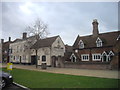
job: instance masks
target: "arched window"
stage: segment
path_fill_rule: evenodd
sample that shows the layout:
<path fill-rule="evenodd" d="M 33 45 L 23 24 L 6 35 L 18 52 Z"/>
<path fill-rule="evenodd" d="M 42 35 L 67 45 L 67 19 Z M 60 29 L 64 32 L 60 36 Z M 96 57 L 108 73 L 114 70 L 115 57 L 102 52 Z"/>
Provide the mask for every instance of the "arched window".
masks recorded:
<path fill-rule="evenodd" d="M 82 48 L 80 49 L 84 48 L 84 44 L 82 40 L 80 40 L 79 43 L 79 48 Z"/>
<path fill-rule="evenodd" d="M 73 54 L 75 53 L 73 53 L 70 58 L 71 60 L 71 62 L 76 62 L 76 56 Z"/>
<path fill-rule="evenodd" d="M 96 41 L 96 46 L 98 47 L 102 47 L 102 40 L 98 37 Z"/>
<path fill-rule="evenodd" d="M 114 54 L 111 50 L 108 55 L 108 61 L 112 60 L 112 59 L 114 55 Z"/>
<path fill-rule="evenodd" d="M 42 61 L 46 61 L 46 56 L 44 54 L 42 57 Z"/>
<path fill-rule="evenodd" d="M 102 54 L 102 60 L 103 62 L 107 62 L 108 61 L 108 57 L 106 52 L 104 51 Z"/>

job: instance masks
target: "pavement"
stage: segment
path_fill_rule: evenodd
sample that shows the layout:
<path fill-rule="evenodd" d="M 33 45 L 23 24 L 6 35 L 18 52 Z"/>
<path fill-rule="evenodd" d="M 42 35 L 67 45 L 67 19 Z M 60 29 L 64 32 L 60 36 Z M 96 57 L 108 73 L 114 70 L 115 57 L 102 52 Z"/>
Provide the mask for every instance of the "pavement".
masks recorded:
<path fill-rule="evenodd" d="M 98 70 L 84 69 L 80 69 L 66 68 L 61 68 L 47 67 L 47 69 L 42 69 L 40 68 L 42 67 L 38 66 L 37 70 L 35 65 L 25 65 L 17 64 L 13 64 L 13 68 L 17 68 L 22 69 L 32 70 L 46 72 L 54 73 L 67 74 L 71 75 L 86 76 L 91 76 L 95 77 L 108 78 L 118 79 L 119 78 L 120 80 L 120 71 L 114 70 Z M 6 67 L 7 65 L 6 64 L 2 64 L 2 67 Z"/>

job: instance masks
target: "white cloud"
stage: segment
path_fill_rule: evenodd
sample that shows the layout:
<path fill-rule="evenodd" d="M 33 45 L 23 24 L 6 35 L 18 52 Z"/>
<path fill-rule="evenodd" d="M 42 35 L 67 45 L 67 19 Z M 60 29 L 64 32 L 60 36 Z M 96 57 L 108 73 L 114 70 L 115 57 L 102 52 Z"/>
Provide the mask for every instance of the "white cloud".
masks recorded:
<path fill-rule="evenodd" d="M 118 17 L 117 7 L 117 3 L 111 2 L 113 3 L 106 3 L 102 2 L 96 3 L 87 3 L 89 2 L 84 3 L 82 2 L 78 3 L 72 2 L 74 3 L 66 2 L 68 3 L 63 2 L 59 3 L 59 2 L 54 3 L 52 2 L 39 2 L 41 3 L 34 2 L 36 3 L 28 2 L 19 2 L 15 3 L 11 2 L 12 3 L 7 2 L 2 4 L 2 14 L 3 24 L 2 22 L 3 30 L 3 38 L 7 39 L 10 35 L 13 39 L 20 37 L 23 31 L 25 31 L 25 27 L 30 24 L 33 23 L 36 18 L 40 17 L 43 21 L 49 25 L 49 32 L 52 33 L 48 36 L 59 35 L 60 35 L 65 43 L 66 44 L 70 44 L 71 46 L 74 42 L 74 41 L 78 34 L 81 36 L 91 34 L 92 32 L 92 20 L 95 18 L 97 18 L 99 22 L 99 28 L 100 32 L 104 32 L 116 30 L 118 25 L 117 23 Z M 0 12 L 1 14 L 1 10 Z"/>

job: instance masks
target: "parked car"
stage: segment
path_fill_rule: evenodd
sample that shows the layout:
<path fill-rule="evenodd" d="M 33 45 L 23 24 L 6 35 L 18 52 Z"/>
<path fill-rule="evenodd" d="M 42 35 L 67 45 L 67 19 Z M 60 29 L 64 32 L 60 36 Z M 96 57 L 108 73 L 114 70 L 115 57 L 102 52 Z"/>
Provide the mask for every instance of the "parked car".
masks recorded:
<path fill-rule="evenodd" d="M 12 75 L 9 74 L 5 72 L 1 71 L 0 72 L 0 87 L 3 88 L 4 88 L 9 85 L 13 83 L 13 79 Z"/>

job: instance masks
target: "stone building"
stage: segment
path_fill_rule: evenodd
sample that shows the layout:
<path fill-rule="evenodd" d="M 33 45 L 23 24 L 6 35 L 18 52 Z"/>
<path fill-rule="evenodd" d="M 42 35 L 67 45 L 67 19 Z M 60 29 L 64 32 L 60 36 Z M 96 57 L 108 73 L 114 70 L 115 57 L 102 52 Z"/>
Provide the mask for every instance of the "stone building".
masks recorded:
<path fill-rule="evenodd" d="M 61 59 L 64 55 L 65 51 L 65 47 L 63 42 L 60 37 L 60 36 L 51 37 L 43 39 L 38 39 L 40 40 L 36 41 L 36 37 L 35 36 L 27 37 L 27 33 L 23 33 L 23 38 L 21 39 L 17 39 L 13 41 L 10 45 L 11 55 L 10 53 L 10 58 L 11 62 L 15 63 L 28 64 L 36 64 L 38 61 L 38 65 L 41 65 L 42 63 L 46 63 L 47 66 L 53 66 L 55 67 L 59 65 L 57 64 L 60 64 Z M 38 60 L 36 63 L 36 49 L 37 51 L 37 60 Z"/>
<path fill-rule="evenodd" d="M 37 48 L 38 61 L 38 65 L 42 65 L 42 63 L 46 63 L 47 66 L 60 67 L 62 64 L 62 58 L 64 55 L 65 51 L 65 47 L 63 42 L 61 38 L 59 37 L 61 36 L 53 36 L 55 37 L 44 38 L 46 39 L 41 39 L 34 44 L 31 48 L 31 53 L 32 51 L 31 55 L 31 59 L 32 61 L 35 60 L 36 56 L 36 50 Z"/>
<path fill-rule="evenodd" d="M 92 23 L 93 27 L 93 31 L 92 35 L 83 36 L 79 36 L 79 34 L 75 41 L 73 47 L 73 52 L 71 52 L 71 54 L 67 60 L 68 62 L 69 60 L 69 63 L 65 63 L 65 67 L 80 68 L 97 69 L 117 69 L 118 67 L 118 63 L 119 59 L 117 58 L 120 58 L 120 48 L 118 48 L 120 45 L 120 31 L 109 32 L 105 33 L 99 33 L 98 27 L 98 23 L 99 24 L 97 20 L 95 18 Z"/>
<path fill-rule="evenodd" d="M 31 60 L 30 57 L 31 55 L 30 50 L 31 52 L 30 48 L 36 41 L 35 37 L 36 38 L 37 37 L 33 36 L 27 37 L 27 33 L 24 32 L 22 38 L 21 39 L 17 39 L 13 41 L 10 45 L 11 54 L 10 55 L 10 61 L 14 63 L 30 64 L 31 64 Z"/>

